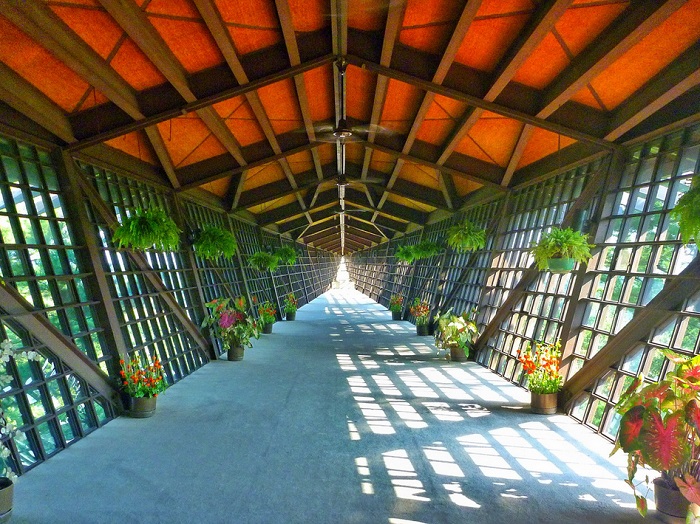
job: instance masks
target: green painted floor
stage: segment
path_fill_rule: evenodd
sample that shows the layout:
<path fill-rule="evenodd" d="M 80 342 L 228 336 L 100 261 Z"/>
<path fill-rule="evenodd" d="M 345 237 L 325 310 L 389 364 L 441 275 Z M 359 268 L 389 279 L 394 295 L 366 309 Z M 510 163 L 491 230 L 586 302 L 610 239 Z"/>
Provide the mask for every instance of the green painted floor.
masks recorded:
<path fill-rule="evenodd" d="M 475 363 L 450 363 L 438 358 L 430 337 L 417 337 L 411 323 L 390 321 L 390 312 L 354 290 L 332 290 L 299 310 L 296 321 L 275 323 L 273 334 L 263 336 L 240 362 L 214 361 L 159 396 L 157 415 L 149 419 L 119 418 L 23 476 L 16 487 L 13 523 L 383 523 L 395 524 L 440 523 L 605 523 L 640 522 L 630 491 L 623 483 L 623 454 L 608 460 L 611 445 L 568 417 L 533 415 L 528 412 L 529 394 Z"/>

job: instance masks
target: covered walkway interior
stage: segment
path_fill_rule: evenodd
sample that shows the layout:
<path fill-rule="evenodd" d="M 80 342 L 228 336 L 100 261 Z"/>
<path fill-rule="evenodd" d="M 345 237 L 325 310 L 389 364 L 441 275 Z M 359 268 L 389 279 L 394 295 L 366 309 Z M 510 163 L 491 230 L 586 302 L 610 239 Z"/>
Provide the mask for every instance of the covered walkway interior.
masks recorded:
<path fill-rule="evenodd" d="M 608 458 L 612 444 L 565 415 L 531 415 L 528 392 L 474 362 L 452 363 L 440 358 L 430 337 L 417 337 L 412 323 L 391 321 L 390 311 L 354 290 L 331 290 L 299 309 L 296 322 L 279 322 L 248 350 L 242 362 L 212 361 L 159 396 L 157 413 L 152 419 L 117 418 L 23 476 L 16 487 L 14 523 L 176 522 L 279 523 L 408 523 L 503 522 L 639 522 L 630 490 L 624 485 L 624 455 Z"/>

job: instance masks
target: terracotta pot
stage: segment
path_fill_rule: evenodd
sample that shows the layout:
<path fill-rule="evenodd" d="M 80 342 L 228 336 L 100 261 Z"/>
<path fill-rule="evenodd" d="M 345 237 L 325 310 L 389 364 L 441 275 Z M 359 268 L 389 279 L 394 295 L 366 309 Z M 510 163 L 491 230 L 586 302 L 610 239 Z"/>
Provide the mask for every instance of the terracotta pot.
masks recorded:
<path fill-rule="evenodd" d="M 239 361 L 243 360 L 244 356 L 244 348 L 241 346 L 237 346 L 227 349 L 227 361 Z"/>
<path fill-rule="evenodd" d="M 132 418 L 148 418 L 154 415 L 156 410 L 157 397 L 141 397 L 137 398 L 126 395 L 123 399 L 126 412 L 127 415 Z"/>
<path fill-rule="evenodd" d="M 14 484 L 8 477 L 0 477 L 0 523 L 10 522 L 13 506 Z"/>
<path fill-rule="evenodd" d="M 296 312 L 286 312 L 286 320 L 289 321 L 294 321 L 296 316 Z"/>
<path fill-rule="evenodd" d="M 416 324 L 416 331 L 418 336 L 425 336 L 429 335 L 429 328 L 427 324 Z"/>
<path fill-rule="evenodd" d="M 575 265 L 575 260 L 572 258 L 552 258 L 548 260 L 548 267 L 551 273 L 566 273 L 570 272 L 574 269 Z"/>
<path fill-rule="evenodd" d="M 402 319 L 402 312 L 400 311 L 392 311 L 392 320 L 397 321 L 403 320 Z"/>
<path fill-rule="evenodd" d="M 695 504 L 690 504 L 688 500 L 684 497 L 678 489 L 671 488 L 663 478 L 660 477 L 653 480 L 654 488 L 654 496 L 656 508 L 656 515 L 657 519 L 670 524 L 674 523 L 682 524 L 686 522 L 686 516 L 690 507 L 692 513 L 697 516 L 700 512 L 700 507 Z"/>
<path fill-rule="evenodd" d="M 273 330 L 273 323 L 268 323 L 263 325 L 263 329 L 262 330 L 263 334 L 271 334 Z"/>
<path fill-rule="evenodd" d="M 557 410 L 557 393 L 546 393 L 544 394 L 531 392 L 531 412 L 538 414 L 555 414 Z"/>
<path fill-rule="evenodd" d="M 456 362 L 464 362 L 468 360 L 464 350 L 457 344 L 452 344 L 448 346 L 450 350 L 450 360 Z"/>

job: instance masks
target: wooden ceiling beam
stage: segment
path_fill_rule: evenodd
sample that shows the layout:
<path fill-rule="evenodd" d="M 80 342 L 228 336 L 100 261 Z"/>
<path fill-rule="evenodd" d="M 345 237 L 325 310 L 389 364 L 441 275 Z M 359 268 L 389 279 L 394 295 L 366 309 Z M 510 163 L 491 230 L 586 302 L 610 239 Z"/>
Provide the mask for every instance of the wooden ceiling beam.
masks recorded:
<path fill-rule="evenodd" d="M 302 229 L 309 227 L 309 224 L 305 217 L 299 217 L 301 218 L 291 220 L 278 225 L 278 232 L 281 234 L 290 233 L 297 230 Z"/>
<path fill-rule="evenodd" d="M 501 60 L 492 75 L 491 85 L 482 99 L 493 103 L 510 82 L 520 67 L 551 30 L 554 25 L 569 7 L 574 0 L 547 0 L 539 5 L 524 30 L 519 33 L 518 37 L 513 43 L 506 54 Z M 474 107 L 468 108 L 460 123 L 455 127 L 445 145 L 437 163 L 444 164 L 462 140 L 481 117 L 485 108 Z"/>
<path fill-rule="evenodd" d="M 372 72 L 410 84 L 420 89 L 433 92 L 465 103 L 524 123 L 528 123 L 538 127 L 582 141 L 593 144 L 600 148 L 611 151 L 616 150 L 619 146 L 603 139 L 551 121 L 493 102 L 487 101 L 479 97 L 465 93 L 456 89 L 438 85 L 413 75 L 394 68 L 389 68 L 367 59 L 353 55 L 348 55 L 346 59 L 349 63 L 366 69 Z"/>
<path fill-rule="evenodd" d="M 40 125 L 60 139 L 69 144 L 76 141 L 70 121 L 65 115 L 62 109 L 31 84 L 0 61 L 0 99 L 14 109 Z"/>
<path fill-rule="evenodd" d="M 529 124 L 525 124 L 522 129 L 519 136 L 510 158 L 501 182 L 501 186 L 508 188 L 510 183 L 524 152 L 528 142 L 535 128 Z"/>
<path fill-rule="evenodd" d="M 360 237 L 372 243 L 376 244 L 380 243 L 383 237 L 375 233 L 370 232 L 363 229 L 360 229 L 348 223 L 346 226 L 348 232 L 358 237 Z"/>
<path fill-rule="evenodd" d="M 150 22 L 145 14 L 137 4 L 128 0 L 99 0 L 103 7 L 129 36 L 187 103 L 197 102 L 197 98 L 191 88 L 187 77 L 187 73 L 163 39 Z M 206 106 L 195 111 L 199 117 L 228 152 L 243 166 L 247 163 L 240 150 L 240 146 L 234 136 L 218 114 L 212 107 Z"/>
<path fill-rule="evenodd" d="M 629 7 L 581 53 L 566 68 L 551 84 L 543 95 L 541 109 L 536 113 L 537 118 L 546 119 L 608 67 L 667 19 L 684 4 L 686 0 L 640 0 L 630 3 Z"/>
<path fill-rule="evenodd" d="M 700 84 L 700 43 L 696 43 L 687 50 L 673 62 L 661 71 L 614 111 L 610 124 L 610 129 L 605 138 L 609 140 L 615 140 L 675 99 Z"/>
<path fill-rule="evenodd" d="M 175 107 L 138 119 L 131 123 L 114 128 L 80 140 L 68 148 L 71 151 L 83 149 L 142 128 L 175 118 L 180 116 L 247 93 L 330 63 L 336 58 L 329 54 L 308 61 L 295 68 L 286 69 L 254 80 L 245 85 L 233 87 L 205 97 L 200 98 L 194 102 L 186 102 Z"/>

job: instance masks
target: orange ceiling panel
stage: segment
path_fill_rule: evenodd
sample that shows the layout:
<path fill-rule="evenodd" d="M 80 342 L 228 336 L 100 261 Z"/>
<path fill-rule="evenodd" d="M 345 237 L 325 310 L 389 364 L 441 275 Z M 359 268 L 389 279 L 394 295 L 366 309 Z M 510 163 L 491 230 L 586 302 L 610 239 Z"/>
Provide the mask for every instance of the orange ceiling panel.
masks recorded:
<path fill-rule="evenodd" d="M 467 179 L 453 175 L 452 179 L 456 190 L 459 196 L 462 197 L 482 187 L 482 185 Z"/>
<path fill-rule="evenodd" d="M 221 198 L 225 197 L 228 191 L 230 185 L 231 177 L 232 176 L 228 176 L 209 183 L 204 184 L 199 187 Z"/>
<path fill-rule="evenodd" d="M 435 189 L 440 189 L 438 178 L 438 173 L 435 169 L 421 165 L 409 162 L 405 162 L 402 167 L 399 178 L 413 182 L 417 184 Z"/>
<path fill-rule="evenodd" d="M 515 10 L 510 14 L 491 16 L 477 16 L 470 26 L 459 48 L 455 61 L 475 69 L 491 72 L 502 58 L 519 32 L 531 16 L 529 10 Z M 479 13 L 484 9 L 485 5 L 481 6 Z"/>
<path fill-rule="evenodd" d="M 467 105 L 459 101 L 445 97 L 440 95 L 436 95 L 427 112 L 425 118 L 416 135 L 417 139 L 436 145 L 443 144 L 456 123 L 466 109 Z"/>
<path fill-rule="evenodd" d="M 352 66 L 348 66 L 346 73 L 347 116 L 365 122 L 369 122 L 371 118 L 372 107 L 373 103 L 373 96 L 376 86 L 376 75 L 366 70 Z"/>
<path fill-rule="evenodd" d="M 211 134 L 178 164 L 177 167 L 182 167 L 188 165 L 217 156 L 227 153 L 226 150 L 214 135 Z"/>
<path fill-rule="evenodd" d="M 201 159 L 225 153 L 226 151 L 202 121 L 193 113 L 156 124 L 174 166 L 178 167 L 192 163 L 191 157 Z M 195 151 L 201 147 L 203 151 Z M 211 135 L 212 140 L 208 140 Z"/>
<path fill-rule="evenodd" d="M 61 5 L 50 5 L 50 7 L 63 21 L 67 25 L 96 52 L 105 60 L 112 51 L 124 32 L 107 13 L 101 10 Z M 95 32 L 96 27 L 101 29 Z"/>
<path fill-rule="evenodd" d="M 522 130 L 523 124 L 515 120 L 486 111 L 485 110 L 457 147 L 456 151 L 480 158 L 490 163 L 505 167 L 510 159 L 513 150 Z M 478 156 L 473 154 L 475 147 L 479 152 Z"/>
<path fill-rule="evenodd" d="M 542 89 L 549 85 L 556 76 L 568 66 L 570 60 L 566 52 L 554 35 L 550 32 L 542 41 L 538 47 L 533 51 L 514 75 L 513 80 L 537 89 Z"/>
<path fill-rule="evenodd" d="M 321 165 L 324 166 L 331 163 L 331 162 L 335 163 L 336 159 L 336 148 L 335 144 L 323 144 L 317 148 L 317 151 Z"/>
<path fill-rule="evenodd" d="M 663 23 L 644 38 L 592 81 L 591 85 L 598 94 L 607 109 L 612 110 L 625 100 L 682 53 L 700 39 L 700 0 L 690 0 Z"/>
<path fill-rule="evenodd" d="M 403 44 L 431 54 L 439 54 L 443 52 L 451 36 L 452 30 L 461 13 L 463 6 L 463 2 L 458 0 L 435 0 L 428 2 L 421 0 L 407 0 L 407 4 L 402 27 L 398 40 Z"/>
<path fill-rule="evenodd" d="M 244 147 L 265 140 L 265 136 L 246 98 L 242 96 L 238 96 L 213 105 L 213 107 L 222 118 L 224 118 L 227 125 L 240 145 Z"/>
<path fill-rule="evenodd" d="M 311 32 L 319 30 L 329 25 L 329 19 L 324 13 L 327 9 L 327 0 L 288 0 L 294 28 L 296 32 Z"/>
<path fill-rule="evenodd" d="M 274 4 L 273 2 L 262 2 L 258 0 L 240 0 L 233 2 L 226 0 L 215 0 L 216 5 L 230 33 L 238 53 L 245 54 L 271 46 L 283 40 Z"/>
<path fill-rule="evenodd" d="M 600 102 L 596 97 L 591 89 L 590 85 L 587 85 L 572 97 L 571 100 L 594 108 L 600 110 L 607 110 Z"/>
<path fill-rule="evenodd" d="M 152 14 L 149 19 L 160 35 L 170 48 L 172 52 L 189 74 L 216 66 L 225 61 L 216 43 L 207 28 L 201 20 L 187 20 L 164 18 Z"/>
<path fill-rule="evenodd" d="M 556 154 L 559 148 L 563 149 L 577 141 L 571 138 L 548 131 L 541 128 L 534 128 L 517 167 L 519 169 L 543 158 L 551 154 Z"/>
<path fill-rule="evenodd" d="M 147 5 L 146 10 L 147 14 L 157 14 L 181 18 L 199 19 L 200 15 L 194 4 L 189 0 L 150 0 Z"/>
<path fill-rule="evenodd" d="M 297 201 L 297 200 L 294 194 L 290 195 L 266 202 L 262 204 L 248 208 L 247 210 L 253 214 L 257 214 L 277 208 Z"/>
<path fill-rule="evenodd" d="M 394 2 L 397 0 L 353 0 L 348 3 L 348 26 L 352 28 L 359 29 L 365 31 L 379 31 L 385 28 L 386 19 L 382 11 L 390 2 Z"/>
<path fill-rule="evenodd" d="M 407 134 L 410 129 L 416 113 L 423 98 L 424 92 L 412 85 L 392 79 L 390 79 L 387 90 L 386 97 L 380 120 L 380 125 L 396 132 L 403 134 Z"/>
<path fill-rule="evenodd" d="M 396 157 L 377 151 L 373 151 L 370 163 L 370 169 L 380 172 L 385 173 L 389 173 L 393 170 L 396 163 Z"/>
<path fill-rule="evenodd" d="M 293 174 L 298 174 L 307 172 L 315 169 L 313 158 L 310 151 L 304 151 L 287 157 L 287 161 Z"/>
<path fill-rule="evenodd" d="M 325 66 L 313 69 L 303 74 L 311 118 L 314 122 L 322 120 L 334 119 L 335 116 L 334 107 L 333 67 L 330 65 Z"/>
<path fill-rule="evenodd" d="M 478 10 L 477 15 L 478 18 L 512 16 L 519 13 L 530 13 L 535 9 L 533 4 L 537 4 L 532 0 L 483 0 Z"/>
<path fill-rule="evenodd" d="M 135 89 L 140 91 L 151 87 L 165 83 L 166 79 L 139 48 L 135 44 L 132 40 L 127 38 L 123 41 L 114 57 L 112 59 L 110 64 L 119 75 Z"/>
<path fill-rule="evenodd" d="M 246 171 L 243 189 L 245 191 L 282 180 L 287 179 L 282 168 L 278 162 L 272 162 Z"/>
<path fill-rule="evenodd" d="M 364 159 L 365 151 L 365 147 L 361 144 L 354 143 L 346 144 L 346 162 L 353 163 L 362 167 Z"/>
<path fill-rule="evenodd" d="M 303 121 L 300 109 L 298 105 L 296 89 L 294 83 L 291 79 L 286 79 L 261 88 L 257 91 L 275 133 L 279 134 L 303 127 Z"/>
<path fill-rule="evenodd" d="M 615 3 L 599 5 L 599 3 L 593 4 L 578 3 L 569 8 L 555 24 L 555 28 L 559 35 L 564 41 L 571 55 L 576 56 L 587 46 L 629 6 L 629 1 L 620 1 Z"/>
<path fill-rule="evenodd" d="M 67 112 L 73 112 L 90 88 L 89 84 L 0 14 L 0 60 L 47 96 L 51 100 Z M 104 96 L 100 94 L 100 100 L 104 100 Z"/>
<path fill-rule="evenodd" d="M 150 148 L 148 140 L 143 131 L 138 130 L 104 142 L 109 146 L 154 165 L 158 163 Z"/>

